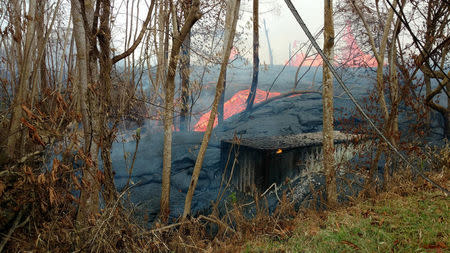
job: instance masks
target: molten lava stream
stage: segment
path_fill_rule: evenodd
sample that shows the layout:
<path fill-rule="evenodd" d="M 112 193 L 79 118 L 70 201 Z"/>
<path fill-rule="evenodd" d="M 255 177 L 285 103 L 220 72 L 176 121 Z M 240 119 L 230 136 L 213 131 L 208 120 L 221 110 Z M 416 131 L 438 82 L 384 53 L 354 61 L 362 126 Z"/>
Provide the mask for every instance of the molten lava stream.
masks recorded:
<path fill-rule="evenodd" d="M 246 106 L 246 101 L 249 94 L 249 90 L 241 90 L 232 96 L 229 100 L 225 102 L 224 107 L 224 120 L 232 116 L 245 110 Z M 201 132 L 206 130 L 211 111 L 209 111 L 202 115 L 199 120 L 194 127 L 194 131 Z M 266 100 L 267 92 L 264 91 L 257 88 L 254 103 L 255 104 L 259 103 Z M 269 92 L 268 98 L 278 96 L 282 93 L 276 92 Z M 216 127 L 218 123 L 217 115 L 214 123 L 214 127 Z"/>

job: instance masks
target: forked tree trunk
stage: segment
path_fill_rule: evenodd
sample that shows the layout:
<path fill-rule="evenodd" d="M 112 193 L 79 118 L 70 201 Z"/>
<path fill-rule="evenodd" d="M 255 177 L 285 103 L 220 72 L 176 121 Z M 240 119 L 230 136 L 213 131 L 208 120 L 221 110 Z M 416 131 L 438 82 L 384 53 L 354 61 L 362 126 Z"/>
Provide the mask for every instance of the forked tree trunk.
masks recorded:
<path fill-rule="evenodd" d="M 385 90 L 384 77 L 384 61 L 388 38 L 391 31 L 392 21 L 393 23 L 394 9 L 398 5 L 398 0 L 393 0 L 393 8 L 389 9 L 386 21 L 383 28 L 383 34 L 379 48 L 377 49 L 372 31 L 366 19 L 357 3 L 352 2 L 355 10 L 362 21 L 369 38 L 369 42 L 377 62 L 377 69 L 376 76 L 377 80 L 376 87 L 378 98 L 378 103 L 382 112 L 382 116 L 384 121 L 383 128 L 385 134 L 388 134 L 390 126 L 389 121 L 389 111 L 386 102 L 384 88 Z M 378 162 L 384 149 L 384 143 L 380 142 L 378 145 L 375 157 L 371 165 L 368 175 L 367 181 L 365 182 L 364 191 L 370 195 L 374 192 L 374 187 L 373 182 L 375 173 L 378 168 Z"/>
<path fill-rule="evenodd" d="M 87 38 L 87 33 L 84 28 L 80 2 L 77 0 L 71 0 L 71 8 L 73 23 L 73 37 L 74 35 L 77 51 L 77 59 L 78 77 L 76 81 L 79 97 L 83 127 L 85 144 L 84 148 L 84 152 L 87 156 L 87 160 L 83 168 L 83 186 L 81 190 L 80 201 L 78 209 L 77 220 L 81 225 L 86 225 L 91 218 L 98 212 L 99 204 L 99 193 L 100 187 L 97 175 L 97 161 L 98 147 L 95 141 L 92 141 L 95 135 L 93 132 L 95 127 L 92 119 L 88 113 L 90 111 L 90 102 L 88 99 L 88 83 L 90 79 L 89 74 L 89 60 L 88 51 L 90 47 Z"/>
<path fill-rule="evenodd" d="M 224 79 L 235 34 L 240 5 L 240 0 L 228 0 L 225 29 L 225 37 L 221 67 L 219 76 L 216 87 L 216 91 L 207 127 L 203 137 L 199 152 L 197 157 L 188 191 L 186 196 L 184 209 L 182 219 L 185 220 L 190 213 L 192 200 L 205 155 L 208 144 L 212 131 L 217 111 L 219 100 L 223 91 L 223 87 Z"/>
<path fill-rule="evenodd" d="M 157 54 L 156 52 L 157 60 L 157 69 L 155 85 L 156 86 L 155 91 L 157 92 L 164 81 L 164 78 L 166 74 L 165 66 L 167 65 L 165 56 L 164 51 L 164 45 L 165 37 L 168 36 L 166 32 L 166 27 L 165 23 L 168 22 L 168 15 L 167 0 L 161 0 L 159 4 L 159 9 L 157 12 L 157 17 L 155 20 L 157 27 L 157 32 L 155 32 L 155 41 L 158 40 L 158 47 L 156 48 Z M 153 99 L 156 100 L 156 97 Z"/>
<path fill-rule="evenodd" d="M 334 111 L 333 102 L 333 77 L 330 69 L 327 64 L 323 64 L 323 88 L 322 92 L 323 102 L 323 165 L 326 178 L 326 186 L 327 202 L 329 206 L 335 206 L 337 203 L 337 196 L 336 175 L 334 153 L 333 116 Z M 333 13 L 333 0 L 324 0 L 324 54 L 331 62 L 334 57 L 334 40 L 335 36 L 334 32 Z"/>
<path fill-rule="evenodd" d="M 18 145 L 21 139 L 23 132 L 20 126 L 20 121 L 22 117 L 22 104 L 24 104 L 27 96 L 28 85 L 28 81 L 30 77 L 33 60 L 35 53 L 35 42 L 36 4 L 36 0 L 29 0 L 28 18 L 27 21 L 28 22 L 25 39 L 25 44 L 23 50 L 23 59 L 18 60 L 20 68 L 19 71 L 19 83 L 15 90 L 11 117 L 7 144 L 8 156 L 12 159 L 22 156 L 20 148 L 18 150 Z M 16 4 L 15 7 L 19 9 L 20 4 Z M 20 13 L 20 10 L 14 10 L 16 11 Z M 17 33 L 21 33 L 21 31 L 16 31 Z"/>
<path fill-rule="evenodd" d="M 426 96 L 428 96 L 432 91 L 431 84 L 431 80 L 430 76 L 424 73 L 424 80 L 426 92 Z M 431 121 L 432 111 L 428 110 L 427 111 L 426 118 L 425 122 L 427 129 L 431 129 Z"/>
<path fill-rule="evenodd" d="M 449 91 L 450 89 L 450 80 L 446 78 L 442 77 L 441 84 L 443 85 L 435 88 L 431 93 L 427 95 L 425 101 L 428 106 L 440 113 L 443 118 L 444 122 L 443 129 L 443 135 L 448 141 L 450 138 L 450 97 L 447 97 L 447 107 L 445 107 L 441 105 L 434 102 L 433 99 L 434 97 L 442 92 L 444 86 L 447 91 Z M 425 72 L 429 71 L 428 75 L 431 75 L 432 70 L 425 66 L 421 66 L 421 70 Z M 434 75 L 443 75 L 443 73 L 438 71 L 435 71 Z M 445 74 L 448 76 L 450 75 L 450 71 L 449 71 Z"/>
<path fill-rule="evenodd" d="M 398 76 L 397 69 L 397 46 L 396 42 L 399 34 L 401 24 L 401 20 L 397 19 L 390 46 L 388 53 L 389 71 L 389 80 L 391 107 L 390 114 L 386 124 L 386 132 L 390 142 L 395 146 L 399 137 L 398 118 L 398 109 L 400 101 L 399 90 Z M 386 154 L 386 161 L 384 170 L 383 181 L 383 188 L 387 189 L 390 179 L 390 172 L 393 166 L 393 158 L 388 151 Z M 404 4 L 406 0 L 402 0 L 402 7 Z"/>
<path fill-rule="evenodd" d="M 268 32 L 266 25 L 265 18 L 264 21 L 264 28 L 267 41 L 270 62 L 270 66 L 273 67 L 273 55 L 270 42 Z"/>
<path fill-rule="evenodd" d="M 224 73 L 223 84 L 223 91 L 220 98 L 218 106 L 218 125 L 220 126 L 223 124 L 224 120 L 224 108 L 225 100 L 226 82 L 226 72 Z"/>
<path fill-rule="evenodd" d="M 444 136 L 447 140 L 448 142 L 450 139 L 450 98 L 447 98 L 447 106 L 446 117 L 444 117 Z M 447 90 L 450 90 L 450 84 L 447 84 Z"/>
<path fill-rule="evenodd" d="M 447 96 L 447 107 L 446 107 L 434 102 L 434 97 L 441 93 L 445 86 L 448 95 L 450 88 L 450 81 L 440 70 L 436 71 L 432 70 L 430 65 L 425 62 L 429 60 L 428 54 L 433 51 L 432 48 L 435 43 L 437 38 L 444 38 L 449 31 L 445 29 L 449 26 L 450 19 L 448 18 L 443 19 L 440 17 L 448 17 L 449 9 L 448 4 L 443 1 L 435 0 L 429 0 L 427 8 L 426 25 L 426 29 L 424 35 L 424 50 L 420 54 L 416 61 L 424 74 L 424 79 L 426 86 L 426 95 L 425 104 L 432 109 L 438 112 L 442 116 L 444 121 L 443 130 L 443 137 L 450 141 L 450 97 Z M 450 49 L 449 44 L 441 44 L 441 48 L 439 56 L 441 60 L 440 65 L 441 69 L 445 69 L 444 64 Z M 441 79 L 441 85 L 433 89 L 431 86 L 431 78 Z M 427 120 L 429 126 L 431 123 L 430 113 Z M 448 71 L 446 76 L 450 76 L 450 71 Z"/>
<path fill-rule="evenodd" d="M 249 111 L 251 110 L 253 106 L 257 88 L 258 83 L 259 65 L 259 21 L 258 23 L 259 17 L 258 13 L 259 11 L 259 5 L 258 0 L 253 0 L 253 71 L 251 88 L 247 100 L 247 105 L 246 110 Z"/>
<path fill-rule="evenodd" d="M 168 71 L 165 86 L 165 97 L 164 120 L 164 143 L 163 160 L 162 183 L 162 188 L 160 206 L 160 217 L 163 222 L 167 221 L 170 211 L 169 207 L 170 199 L 170 178 L 171 172 L 172 150 L 172 139 L 174 107 L 175 77 L 179 54 L 182 43 L 195 23 L 201 16 L 199 9 L 200 4 L 199 0 L 193 0 L 188 16 L 186 19 L 185 23 L 179 32 L 175 30 L 173 39 L 172 40 L 172 47 L 170 55 Z M 178 29 L 175 26 L 174 29 Z"/>
<path fill-rule="evenodd" d="M 45 43 L 42 42 L 44 41 L 45 23 L 44 16 L 45 12 L 46 0 L 39 0 L 37 6 L 38 13 L 39 13 L 37 17 L 37 29 L 38 43 L 43 47 L 45 47 Z M 46 60 L 46 51 L 44 48 L 40 60 L 39 65 L 40 87 L 42 92 L 46 90 L 48 85 L 47 82 L 47 76 L 46 71 L 47 73 Z"/>
<path fill-rule="evenodd" d="M 180 66 L 181 88 L 181 98 L 180 121 L 180 131 L 184 131 L 188 130 L 189 105 L 189 99 L 190 65 L 190 55 L 191 37 L 191 33 L 189 33 L 183 42 L 182 47 L 182 53 L 180 59 Z"/>
<path fill-rule="evenodd" d="M 358 15 L 361 19 L 364 25 L 366 31 L 369 38 L 369 43 L 377 61 L 377 84 L 376 86 L 378 94 L 378 102 L 382 111 L 382 115 L 385 121 L 387 121 L 389 115 L 387 106 L 385 98 L 384 87 L 384 80 L 383 76 L 384 60 L 388 38 L 390 33 L 393 19 L 394 12 L 393 8 L 390 8 L 388 14 L 386 21 L 383 28 L 383 33 L 380 45 L 378 49 L 377 49 L 374 37 L 372 31 L 363 14 L 358 4 L 353 1 L 352 3 Z M 393 0 L 393 7 L 395 8 L 397 5 L 397 0 Z"/>
<path fill-rule="evenodd" d="M 114 204 L 117 198 L 112 168 L 111 155 L 111 150 L 113 139 L 111 131 L 108 126 L 108 119 L 107 115 L 110 115 L 108 107 L 112 105 L 111 94 L 112 87 L 111 78 L 112 63 L 111 54 L 111 31 L 110 27 L 111 5 L 110 0 L 102 0 L 101 5 L 100 28 L 97 36 L 98 38 L 100 49 L 100 80 L 99 78 L 100 86 L 100 95 L 99 99 L 100 103 L 99 124 L 100 129 L 99 130 L 101 141 L 101 154 L 103 165 L 103 169 L 105 176 L 104 184 L 105 202 L 110 205 Z"/>

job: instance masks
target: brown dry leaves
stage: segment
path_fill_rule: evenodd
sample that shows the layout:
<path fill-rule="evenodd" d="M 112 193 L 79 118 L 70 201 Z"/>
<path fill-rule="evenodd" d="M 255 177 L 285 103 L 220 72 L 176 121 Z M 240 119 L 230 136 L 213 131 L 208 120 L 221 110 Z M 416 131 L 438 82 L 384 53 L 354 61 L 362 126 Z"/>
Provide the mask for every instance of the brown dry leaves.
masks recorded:
<path fill-rule="evenodd" d="M 6 186 L 2 181 L 1 179 L 0 181 L 0 197 L 2 196 L 4 189 L 5 191 Z"/>

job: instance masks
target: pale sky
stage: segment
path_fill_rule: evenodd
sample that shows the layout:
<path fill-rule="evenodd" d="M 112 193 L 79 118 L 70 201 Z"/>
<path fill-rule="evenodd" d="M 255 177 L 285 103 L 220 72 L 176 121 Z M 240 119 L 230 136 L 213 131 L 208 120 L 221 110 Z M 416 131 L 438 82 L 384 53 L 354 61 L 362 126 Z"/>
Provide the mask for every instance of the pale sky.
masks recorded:
<path fill-rule="evenodd" d="M 263 19 L 265 19 L 267 27 L 269 33 L 269 37 L 274 57 L 274 64 L 284 64 L 288 58 L 289 44 L 296 40 L 302 43 L 307 41 L 307 38 L 283 0 L 265 0 L 260 0 L 260 7 L 260 62 L 269 64 L 269 57 L 266 37 L 264 31 Z M 323 10 L 324 0 L 292 0 L 298 12 L 313 35 L 323 27 Z M 251 1 L 245 1 L 241 8 L 244 13 L 243 20 L 240 20 L 240 25 L 244 24 L 250 20 L 252 4 Z M 248 41 L 250 44 L 253 39 L 250 34 Z M 244 57 L 251 59 L 249 54 Z M 322 45 L 321 40 L 318 45 Z"/>

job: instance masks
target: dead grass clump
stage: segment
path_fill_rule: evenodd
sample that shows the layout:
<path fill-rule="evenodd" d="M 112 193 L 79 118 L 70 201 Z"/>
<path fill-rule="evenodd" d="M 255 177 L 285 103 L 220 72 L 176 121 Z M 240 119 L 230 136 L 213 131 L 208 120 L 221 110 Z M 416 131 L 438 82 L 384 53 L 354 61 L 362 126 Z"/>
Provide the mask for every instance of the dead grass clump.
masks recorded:
<path fill-rule="evenodd" d="M 422 154 L 417 154 L 418 160 L 416 169 L 422 172 L 426 176 L 438 184 L 447 189 L 449 188 L 448 181 L 450 177 L 450 145 L 448 144 L 442 147 L 431 147 L 427 146 Z M 416 191 L 429 191 L 436 187 L 421 177 L 419 177 L 410 167 L 403 170 L 396 170 L 389 184 L 389 189 L 385 192 L 380 193 L 381 196 L 386 193 L 391 194 L 397 194 L 401 196 L 405 196 Z"/>
<path fill-rule="evenodd" d="M 55 159 L 51 171 L 42 172 L 42 170 L 25 165 L 21 167 L 15 167 L 3 170 L 0 174 L 0 206 L 2 211 L 0 215 L 0 232 L 2 236 L 0 243 L 0 251 L 13 252 L 25 251 L 48 252 L 93 252 L 148 252 L 158 248 L 157 239 L 135 223 L 131 217 L 131 213 L 121 207 L 119 201 L 113 206 L 104 208 L 88 227 L 80 227 L 76 222 L 76 215 L 78 204 L 78 199 L 77 195 L 80 185 L 74 173 L 75 169 L 61 163 Z"/>
<path fill-rule="evenodd" d="M 2 211 L 0 217 L 1 232 L 4 236 L 1 244 L 2 248 L 21 250 L 39 247 L 39 240 L 43 240 L 46 236 L 40 232 L 45 229 L 51 230 L 66 229 L 73 226 L 72 222 L 75 212 L 74 197 L 70 190 L 72 188 L 69 180 L 71 169 L 64 165 L 55 162 L 52 171 L 43 172 L 39 169 L 27 165 L 11 167 L 2 171 L 0 177 L 0 204 Z M 64 234 L 58 234 L 54 241 L 61 241 Z M 45 244 L 50 245 L 50 240 Z"/>
<path fill-rule="evenodd" d="M 297 214 L 292 203 L 285 193 L 282 199 L 276 210 L 270 215 L 265 205 L 260 200 L 256 200 L 256 213 L 251 217 L 245 214 L 245 210 L 246 204 L 233 203 L 231 207 L 227 207 L 227 213 L 222 217 L 218 217 L 214 215 L 201 215 L 183 222 L 173 224 L 166 226 L 157 225 L 155 229 L 148 231 L 159 238 L 159 251 L 192 252 L 236 252 L 241 250 L 244 243 L 249 240 L 259 237 L 269 237 L 275 240 L 281 241 L 286 240 L 291 236 L 295 228 L 294 220 Z"/>

